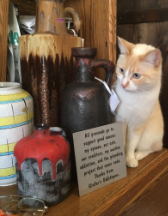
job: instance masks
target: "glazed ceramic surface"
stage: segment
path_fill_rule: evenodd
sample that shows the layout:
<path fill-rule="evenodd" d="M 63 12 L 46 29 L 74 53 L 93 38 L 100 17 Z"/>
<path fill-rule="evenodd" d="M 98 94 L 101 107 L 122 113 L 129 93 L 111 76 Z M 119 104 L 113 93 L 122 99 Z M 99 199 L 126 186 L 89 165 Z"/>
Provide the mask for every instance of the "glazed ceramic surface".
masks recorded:
<path fill-rule="evenodd" d="M 75 165 L 73 139 L 72 134 L 76 132 L 84 130 L 101 126 L 112 123 L 111 114 L 110 108 L 108 102 L 110 95 L 103 84 L 95 81 L 94 76 L 94 70 L 99 67 L 103 67 L 105 69 L 106 73 L 105 81 L 110 88 L 111 84 L 112 78 L 114 71 L 114 65 L 112 61 L 106 60 L 97 60 L 93 58 L 96 56 L 97 48 L 72 48 L 72 54 L 76 59 L 76 73 L 75 80 L 66 86 L 63 93 L 63 98 L 61 118 L 61 127 L 66 131 L 67 137 L 70 142 L 72 151 L 72 172 L 74 168 L 75 170 Z"/>
<path fill-rule="evenodd" d="M 33 101 L 31 96 L 28 92 L 24 91 L 18 83 L 6 82 L 0 82 L 0 186 L 5 186 L 17 183 L 16 182 L 16 174 L 14 158 L 13 153 L 15 145 L 17 141 L 33 132 Z"/>
<path fill-rule="evenodd" d="M 62 97 L 62 93 L 65 85 L 72 81 L 74 76 L 74 63 L 71 54 L 71 47 L 78 47 L 82 46 L 82 38 L 68 34 L 65 22 L 65 13 L 70 13 L 74 19 L 76 32 L 79 32 L 80 28 L 79 23 L 79 19 L 76 12 L 71 8 L 67 8 L 64 11 L 63 0 L 36 0 L 36 26 L 34 34 L 22 35 L 19 39 L 19 44 L 21 61 L 22 77 L 22 82 L 23 88 L 31 94 L 34 100 L 35 124 L 44 123 L 50 126 L 60 125 L 60 121 Z"/>
<path fill-rule="evenodd" d="M 18 187 L 18 194 L 22 196 L 29 196 L 41 199 L 46 202 L 46 204 L 50 206 L 56 204 L 66 198 L 70 190 L 70 160 L 69 155 L 70 151 L 69 146 L 64 133 L 60 128 L 50 128 L 46 125 L 42 125 L 35 127 L 35 131 L 33 135 L 30 135 L 20 140 L 16 145 L 14 150 L 14 154 L 16 158 L 17 181 Z M 22 152 L 22 154 L 19 153 Z"/>

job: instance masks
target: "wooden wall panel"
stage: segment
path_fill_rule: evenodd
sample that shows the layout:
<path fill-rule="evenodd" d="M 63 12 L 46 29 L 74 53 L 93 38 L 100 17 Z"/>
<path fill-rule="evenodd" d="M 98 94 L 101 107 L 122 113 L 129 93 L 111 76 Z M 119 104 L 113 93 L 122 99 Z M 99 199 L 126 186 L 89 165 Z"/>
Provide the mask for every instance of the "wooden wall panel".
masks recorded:
<path fill-rule="evenodd" d="M 167 86 L 168 80 L 168 26 L 168 21 L 164 21 L 166 22 L 143 23 L 139 24 L 119 25 L 117 27 L 117 35 L 131 42 L 136 43 L 144 43 L 152 45 L 160 49 L 162 53 L 163 62 L 162 83 L 162 87 L 160 97 L 161 106 L 163 114 L 165 125 L 164 147 L 168 148 L 168 84 Z M 135 9 L 135 10 L 155 8 L 168 8 L 168 0 L 148 0 L 150 1 L 142 0 L 130 0 L 132 1 L 124 0 L 118 0 L 118 10 L 122 11 L 123 13 L 126 9 L 131 10 Z"/>
<path fill-rule="evenodd" d="M 7 36 L 8 18 L 8 12 L 9 0 L 0 0 L 0 81 L 6 81 L 6 69 L 7 51 Z"/>
<path fill-rule="evenodd" d="M 126 11 L 129 10 L 140 10 L 144 9 L 161 8 L 168 7 L 168 1 L 166 0 L 117 0 L 117 9 L 118 7 L 117 11 L 120 12 Z"/>
<path fill-rule="evenodd" d="M 161 36 L 162 32 L 166 32 L 165 31 L 168 26 L 167 25 L 168 22 L 163 22 L 159 23 L 146 23 L 138 24 L 132 25 L 134 24 L 124 25 L 118 25 L 117 28 L 117 32 L 118 36 L 122 37 L 131 42 L 136 43 L 146 43 L 155 46 L 155 47 L 158 46 L 159 42 L 159 37 Z"/>

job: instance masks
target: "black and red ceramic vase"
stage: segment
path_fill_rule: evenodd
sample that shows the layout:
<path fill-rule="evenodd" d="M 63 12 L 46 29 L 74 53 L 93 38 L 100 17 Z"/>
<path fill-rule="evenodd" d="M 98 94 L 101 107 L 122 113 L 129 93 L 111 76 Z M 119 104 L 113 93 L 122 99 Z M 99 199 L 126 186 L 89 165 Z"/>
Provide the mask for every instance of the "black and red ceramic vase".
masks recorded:
<path fill-rule="evenodd" d="M 68 196 L 70 189 L 71 182 L 70 161 L 70 152 L 69 145 L 66 139 L 65 134 L 61 128 L 55 128 L 57 127 L 50 128 L 46 125 L 42 124 L 35 127 L 34 134 L 27 136 L 19 141 L 16 145 L 14 151 L 14 155 L 16 159 L 16 170 L 17 176 L 18 194 L 22 196 L 28 196 L 38 198 L 42 200 L 49 206 L 56 204 L 60 202 Z"/>
<path fill-rule="evenodd" d="M 65 130 L 66 134 L 71 146 L 72 150 L 72 174 L 74 179 L 77 172 L 73 172 L 74 166 L 75 168 L 74 150 L 72 134 L 76 132 L 109 124 L 112 122 L 110 108 L 108 102 L 110 96 L 103 83 L 97 82 L 94 78 L 94 72 L 96 68 L 101 67 L 105 68 L 106 74 L 105 81 L 110 88 L 111 88 L 112 77 L 114 72 L 114 65 L 112 61 L 106 60 L 97 60 L 93 58 L 96 56 L 97 50 L 96 48 L 71 48 L 72 54 L 76 59 L 76 73 L 75 80 L 66 86 L 63 93 L 63 101 L 61 113 L 61 127 Z"/>

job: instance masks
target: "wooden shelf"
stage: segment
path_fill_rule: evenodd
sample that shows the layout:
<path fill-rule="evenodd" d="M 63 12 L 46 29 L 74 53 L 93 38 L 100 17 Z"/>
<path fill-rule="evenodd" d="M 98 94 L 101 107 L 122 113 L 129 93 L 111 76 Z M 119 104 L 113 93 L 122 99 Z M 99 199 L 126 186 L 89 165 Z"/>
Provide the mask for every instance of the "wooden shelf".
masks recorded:
<path fill-rule="evenodd" d="M 168 168 L 167 169 L 168 159 L 168 150 L 164 149 L 157 153 L 153 153 L 142 160 L 137 168 L 127 168 L 127 177 L 116 182 L 106 186 L 82 197 L 78 197 L 78 189 L 76 184 L 73 185 L 72 191 L 69 197 L 59 204 L 50 208 L 49 209 L 48 216 L 56 216 L 54 215 L 63 216 L 83 216 L 90 215 L 92 216 L 97 215 L 106 216 L 119 215 L 129 205 L 138 197 L 143 193 L 146 188 L 160 176 L 164 174 Z M 17 188 L 15 184 L 14 186 L 0 187 L 0 195 L 5 194 L 17 194 Z"/>

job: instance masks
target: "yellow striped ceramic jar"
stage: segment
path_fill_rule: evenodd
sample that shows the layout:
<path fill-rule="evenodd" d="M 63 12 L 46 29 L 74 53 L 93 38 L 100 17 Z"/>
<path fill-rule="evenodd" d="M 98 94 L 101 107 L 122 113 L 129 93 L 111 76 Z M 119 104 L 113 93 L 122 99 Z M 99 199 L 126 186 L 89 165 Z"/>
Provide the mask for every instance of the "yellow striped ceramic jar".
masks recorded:
<path fill-rule="evenodd" d="M 13 154 L 14 147 L 17 141 L 26 136 L 33 133 L 33 102 L 32 98 L 28 92 L 24 91 L 19 83 L 9 82 L 0 82 L 0 186 L 6 186 L 11 185 L 16 183 L 16 179 L 15 160 Z"/>

